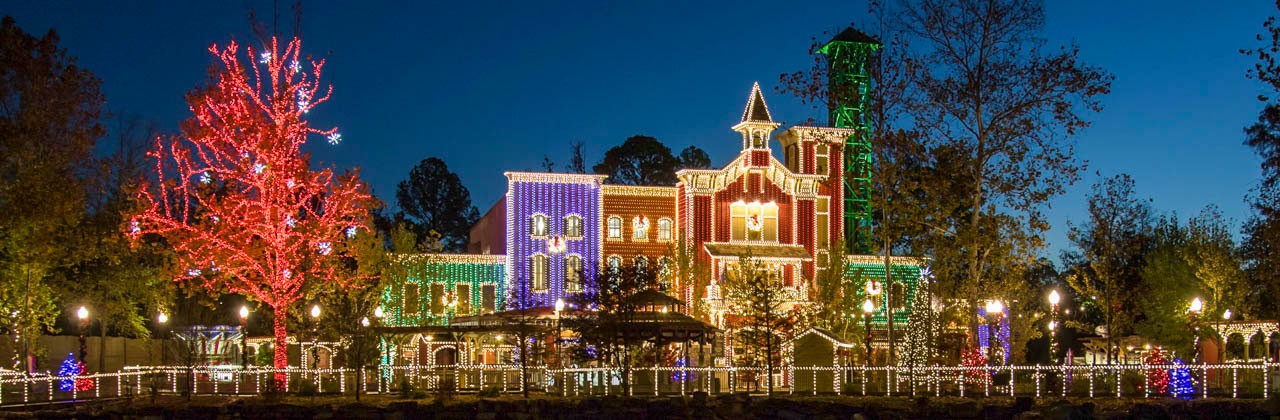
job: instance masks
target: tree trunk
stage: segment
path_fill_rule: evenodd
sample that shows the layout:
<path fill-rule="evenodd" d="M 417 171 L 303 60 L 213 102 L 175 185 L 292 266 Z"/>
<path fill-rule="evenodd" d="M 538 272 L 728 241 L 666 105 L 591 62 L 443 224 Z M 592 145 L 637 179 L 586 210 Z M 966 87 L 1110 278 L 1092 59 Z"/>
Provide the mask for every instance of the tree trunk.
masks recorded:
<path fill-rule="evenodd" d="M 766 347 L 767 385 L 767 394 L 771 397 L 773 394 L 773 376 L 774 368 L 772 354 L 773 347 L 772 332 L 766 330 L 765 333 Z"/>
<path fill-rule="evenodd" d="M 287 331 L 286 327 L 287 319 L 287 309 L 282 306 L 273 306 L 273 333 L 274 337 L 273 368 L 280 370 L 288 368 L 288 358 Z M 287 374 L 279 370 L 275 375 L 275 379 L 277 384 L 277 389 L 284 390 L 287 383 Z"/>

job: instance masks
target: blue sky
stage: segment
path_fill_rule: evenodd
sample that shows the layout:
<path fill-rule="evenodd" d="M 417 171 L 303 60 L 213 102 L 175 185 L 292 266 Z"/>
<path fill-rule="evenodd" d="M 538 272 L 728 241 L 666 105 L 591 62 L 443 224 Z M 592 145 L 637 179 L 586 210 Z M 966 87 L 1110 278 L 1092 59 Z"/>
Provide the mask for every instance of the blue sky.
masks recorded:
<path fill-rule="evenodd" d="M 585 142 L 589 164 L 632 134 L 654 135 L 677 152 L 691 143 L 707 150 L 716 165 L 734 156 L 741 142 L 729 128 L 739 118 L 752 82 L 761 82 L 775 119 L 796 122 L 821 114 L 773 91 L 779 74 L 807 66 L 810 37 L 852 22 L 872 26 L 864 2 L 588 2 L 306 2 L 302 19 L 305 51 L 328 57 L 327 76 L 335 89 L 333 99 L 313 113 L 316 125 L 338 125 L 345 141 L 334 147 L 317 140 L 311 149 L 319 161 L 343 167 L 358 166 L 380 197 L 394 204 L 394 186 L 419 159 L 438 155 L 460 175 L 482 213 L 506 191 L 502 170 L 538 169 L 544 155 L 564 163 L 571 142 Z M 1050 203 L 1049 256 L 1066 246 L 1066 222 L 1084 219 L 1085 193 L 1098 176 L 1126 172 L 1134 176 L 1141 195 L 1152 197 L 1157 210 L 1188 216 L 1213 203 L 1238 223 L 1250 214 L 1243 198 L 1259 177 L 1258 160 L 1242 143 L 1241 129 L 1256 117 L 1261 86 L 1243 75 L 1252 63 L 1237 50 L 1251 47 L 1265 17 L 1277 13 L 1273 2 L 1250 0 L 1213 5 L 1189 1 L 1050 1 L 1046 3 L 1046 36 L 1051 43 L 1077 42 L 1086 61 L 1111 71 L 1116 78 L 1102 113 L 1091 117 L 1095 124 L 1077 138 L 1079 156 L 1090 164 L 1084 180 Z M 204 79 L 209 43 L 248 38 L 247 11 L 252 7 L 269 20 L 273 2 L 240 0 L 221 2 L 138 2 L 0 1 L 0 13 L 12 15 L 26 31 L 40 34 L 55 27 L 70 53 L 101 78 L 111 111 L 142 116 L 173 132 L 188 112 L 182 95 Z M 286 0 L 282 2 L 282 25 L 293 20 Z"/>

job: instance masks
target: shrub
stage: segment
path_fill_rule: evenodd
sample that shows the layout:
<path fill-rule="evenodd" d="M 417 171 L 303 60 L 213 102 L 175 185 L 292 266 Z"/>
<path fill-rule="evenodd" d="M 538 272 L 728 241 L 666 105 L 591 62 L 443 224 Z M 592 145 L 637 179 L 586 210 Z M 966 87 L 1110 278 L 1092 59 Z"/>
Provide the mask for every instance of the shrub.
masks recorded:
<path fill-rule="evenodd" d="M 496 386 L 487 386 L 480 390 L 478 394 L 479 397 L 495 397 L 499 396 L 501 392 L 501 388 Z"/>
<path fill-rule="evenodd" d="M 317 395 L 318 389 L 315 383 L 310 381 L 303 381 L 299 383 L 298 392 L 299 396 L 309 397 Z"/>
<path fill-rule="evenodd" d="M 407 378 L 402 378 L 397 388 L 401 398 L 409 398 L 414 397 L 415 393 L 414 387 L 411 381 Z"/>

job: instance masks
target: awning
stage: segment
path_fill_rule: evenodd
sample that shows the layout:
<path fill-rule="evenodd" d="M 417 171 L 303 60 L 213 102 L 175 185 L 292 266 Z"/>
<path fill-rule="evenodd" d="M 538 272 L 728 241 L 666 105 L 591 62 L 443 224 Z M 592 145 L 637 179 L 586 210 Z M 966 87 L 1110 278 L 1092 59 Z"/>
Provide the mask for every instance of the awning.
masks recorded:
<path fill-rule="evenodd" d="M 711 256 L 723 258 L 728 257 L 736 258 L 749 255 L 753 258 L 767 260 L 788 260 L 809 261 L 813 258 L 804 247 L 800 245 L 768 244 L 707 243 L 703 246 Z"/>

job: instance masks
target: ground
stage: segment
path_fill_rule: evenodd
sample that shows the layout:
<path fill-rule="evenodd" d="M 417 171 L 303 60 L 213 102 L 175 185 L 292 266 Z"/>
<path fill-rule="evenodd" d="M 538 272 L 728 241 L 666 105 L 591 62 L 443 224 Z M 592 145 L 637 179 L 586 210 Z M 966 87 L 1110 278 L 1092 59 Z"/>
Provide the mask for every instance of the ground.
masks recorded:
<path fill-rule="evenodd" d="M 105 402 L 91 405 L 44 407 L 33 409 L 11 408 L 0 412 L 0 419 L 68 417 L 101 418 L 177 418 L 181 419 L 246 418 L 287 418 L 294 419 L 327 418 L 547 419 L 604 418 L 633 420 L 679 418 L 728 419 L 777 418 L 783 419 L 970 418 L 1074 419 L 1079 418 L 1266 418 L 1280 414 L 1280 400 L 1224 400 L 1116 399 L 1080 400 L 1013 398 L 960 399 L 955 398 L 838 397 L 834 396 L 770 398 L 742 395 L 708 397 L 696 395 L 685 397 L 639 398 L 599 397 L 575 398 L 536 396 L 526 399 L 516 396 L 489 398 L 462 396 L 442 401 L 432 396 L 418 400 L 387 396 L 364 396 L 359 404 L 350 396 L 287 397 L 271 398 L 197 397 L 189 402 L 181 397 L 140 398 L 132 400 Z"/>

